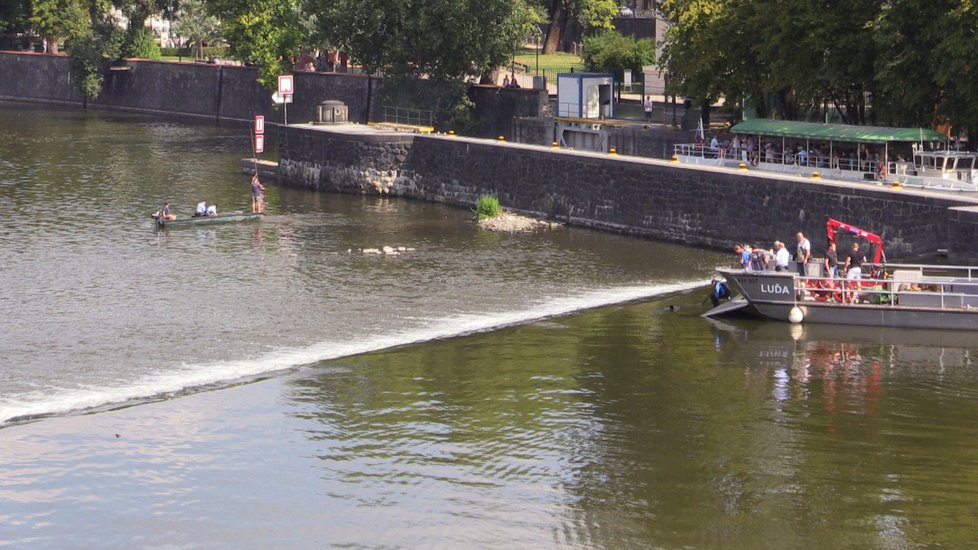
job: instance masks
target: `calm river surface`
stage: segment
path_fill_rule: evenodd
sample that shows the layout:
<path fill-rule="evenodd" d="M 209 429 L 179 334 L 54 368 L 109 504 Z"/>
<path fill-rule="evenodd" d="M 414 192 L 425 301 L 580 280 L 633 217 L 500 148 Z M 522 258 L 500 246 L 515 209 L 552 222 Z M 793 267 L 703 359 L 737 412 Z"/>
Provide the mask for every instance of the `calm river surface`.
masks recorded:
<path fill-rule="evenodd" d="M 978 339 L 970 334 L 785 325 L 738 320 L 711 322 L 698 317 L 712 267 L 731 258 L 718 253 L 573 229 L 528 235 L 500 235 L 479 231 L 467 211 L 413 201 L 319 194 L 269 186 L 269 215 L 259 223 L 156 232 L 147 216 L 168 199 L 180 215 L 204 199 L 226 212 L 249 207 L 249 188 L 237 165 L 248 150 L 247 128 L 0 102 L 0 378 L 0 547 L 578 548 L 855 547 L 975 546 L 978 508 Z M 390 245 L 417 249 L 397 257 L 367 257 L 346 251 Z"/>

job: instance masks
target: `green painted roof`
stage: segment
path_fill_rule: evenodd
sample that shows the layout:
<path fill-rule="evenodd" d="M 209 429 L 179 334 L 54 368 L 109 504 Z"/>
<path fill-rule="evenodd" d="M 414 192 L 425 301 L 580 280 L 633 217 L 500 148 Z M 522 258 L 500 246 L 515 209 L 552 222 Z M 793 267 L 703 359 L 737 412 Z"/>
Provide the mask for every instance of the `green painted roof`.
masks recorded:
<path fill-rule="evenodd" d="M 741 122 L 732 128 L 732 132 L 739 134 L 746 134 L 861 143 L 908 142 L 929 141 L 945 141 L 945 135 L 930 129 L 918 128 L 899 128 L 815 123 L 809 122 L 755 119 Z"/>

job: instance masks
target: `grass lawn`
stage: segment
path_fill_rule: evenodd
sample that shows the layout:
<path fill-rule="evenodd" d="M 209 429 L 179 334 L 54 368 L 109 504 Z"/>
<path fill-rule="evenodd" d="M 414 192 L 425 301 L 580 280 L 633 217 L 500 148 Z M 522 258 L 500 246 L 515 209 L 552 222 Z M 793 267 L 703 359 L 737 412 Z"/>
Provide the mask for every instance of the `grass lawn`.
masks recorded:
<path fill-rule="evenodd" d="M 539 65 L 540 69 L 565 69 L 574 68 L 575 72 L 583 70 L 583 62 L 581 58 L 575 55 L 561 52 L 551 54 L 543 54 L 539 55 Z M 526 65 L 532 70 L 536 68 L 537 59 L 536 52 L 532 49 L 524 49 L 516 55 L 515 59 L 516 63 L 520 63 Z"/>

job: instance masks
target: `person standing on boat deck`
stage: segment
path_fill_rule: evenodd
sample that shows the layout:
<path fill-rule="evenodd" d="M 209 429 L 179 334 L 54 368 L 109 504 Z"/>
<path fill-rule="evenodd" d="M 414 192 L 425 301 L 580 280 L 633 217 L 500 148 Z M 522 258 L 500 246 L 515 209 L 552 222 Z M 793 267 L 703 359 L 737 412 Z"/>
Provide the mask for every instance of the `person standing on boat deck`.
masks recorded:
<path fill-rule="evenodd" d="M 255 173 L 251 181 L 252 195 L 252 213 L 261 213 L 263 210 L 263 193 L 264 187 L 259 180 L 257 172 Z"/>
<path fill-rule="evenodd" d="M 807 276 L 806 267 L 811 255 L 811 245 L 809 240 L 805 238 L 802 232 L 798 232 L 796 236 L 797 242 L 797 246 L 795 259 L 798 269 L 798 273 L 802 276 Z"/>
<path fill-rule="evenodd" d="M 216 205 L 212 204 L 206 208 L 206 215 L 209 216 L 217 216 L 218 214 Z"/>
<path fill-rule="evenodd" d="M 202 201 L 197 204 L 195 214 L 197 217 L 206 215 L 207 208 L 206 201 Z"/>
<path fill-rule="evenodd" d="M 775 241 L 774 245 L 775 251 L 775 270 L 779 272 L 782 271 L 786 271 L 789 269 L 790 255 L 784 243 L 780 241 Z"/>
<path fill-rule="evenodd" d="M 750 270 L 750 254 L 744 247 L 740 245 L 736 245 L 734 249 L 738 257 L 738 263 L 741 268 L 745 270 Z"/>
<path fill-rule="evenodd" d="M 750 265 L 752 271 L 763 271 L 767 270 L 768 263 L 766 253 L 767 252 L 755 244 L 750 255 Z"/>
<path fill-rule="evenodd" d="M 862 275 L 861 266 L 866 260 L 865 256 L 860 250 L 858 243 L 852 243 L 851 250 L 847 256 L 845 264 L 846 278 L 851 280 L 860 279 Z"/>
<path fill-rule="evenodd" d="M 835 277 L 839 277 L 838 259 L 835 242 L 830 242 L 826 251 L 824 260 L 825 272 L 828 276 Z"/>

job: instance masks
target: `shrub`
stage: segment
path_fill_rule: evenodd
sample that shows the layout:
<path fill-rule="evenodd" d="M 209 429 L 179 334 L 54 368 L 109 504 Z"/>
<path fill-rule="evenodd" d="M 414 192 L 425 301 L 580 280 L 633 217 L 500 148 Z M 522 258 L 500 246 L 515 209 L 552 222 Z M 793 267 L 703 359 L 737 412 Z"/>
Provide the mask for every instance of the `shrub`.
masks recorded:
<path fill-rule="evenodd" d="M 490 195 L 482 195 L 477 199 L 476 206 L 476 211 L 480 220 L 483 219 L 493 218 L 499 216 L 501 212 L 501 209 L 499 201 L 497 197 Z"/>
<path fill-rule="evenodd" d="M 126 40 L 123 45 L 123 56 L 131 58 L 156 59 L 161 59 L 161 53 L 160 47 L 154 35 L 150 30 L 143 28 L 127 33 Z"/>

